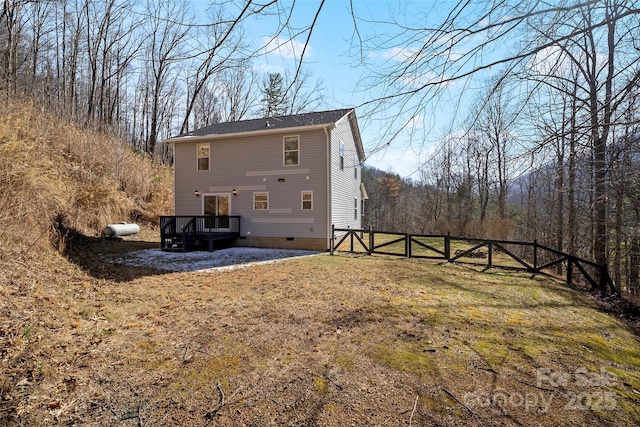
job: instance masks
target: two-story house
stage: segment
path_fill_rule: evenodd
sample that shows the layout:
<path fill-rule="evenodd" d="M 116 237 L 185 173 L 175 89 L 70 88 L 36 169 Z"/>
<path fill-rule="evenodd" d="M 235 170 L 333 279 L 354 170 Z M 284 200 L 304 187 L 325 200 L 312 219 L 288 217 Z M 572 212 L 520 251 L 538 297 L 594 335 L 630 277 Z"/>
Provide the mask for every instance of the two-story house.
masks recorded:
<path fill-rule="evenodd" d="M 174 147 L 175 216 L 161 218 L 162 249 L 175 247 L 187 250 L 199 241 L 208 243 L 211 250 L 217 238 L 232 239 L 232 244 L 239 246 L 325 250 L 330 248 L 332 224 L 337 228 L 360 228 L 366 194 L 361 182 L 361 166 L 364 159 L 364 152 L 355 112 L 352 108 L 337 110 L 214 124 L 168 140 Z"/>

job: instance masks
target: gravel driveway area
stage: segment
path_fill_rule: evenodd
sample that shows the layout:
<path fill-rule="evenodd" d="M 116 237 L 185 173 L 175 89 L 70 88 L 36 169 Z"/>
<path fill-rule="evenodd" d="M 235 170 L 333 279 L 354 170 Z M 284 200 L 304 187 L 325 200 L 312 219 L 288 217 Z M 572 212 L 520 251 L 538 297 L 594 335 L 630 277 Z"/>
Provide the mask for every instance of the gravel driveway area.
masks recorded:
<path fill-rule="evenodd" d="M 271 249 L 243 247 L 232 247 L 209 252 L 205 251 L 181 252 L 166 252 L 159 249 L 148 249 L 128 253 L 127 256 L 116 260 L 119 263 L 127 265 L 151 267 L 163 270 L 176 272 L 193 271 L 219 271 L 243 268 L 258 264 L 274 263 L 288 258 L 319 255 L 325 252 L 318 252 L 301 250 Z"/>

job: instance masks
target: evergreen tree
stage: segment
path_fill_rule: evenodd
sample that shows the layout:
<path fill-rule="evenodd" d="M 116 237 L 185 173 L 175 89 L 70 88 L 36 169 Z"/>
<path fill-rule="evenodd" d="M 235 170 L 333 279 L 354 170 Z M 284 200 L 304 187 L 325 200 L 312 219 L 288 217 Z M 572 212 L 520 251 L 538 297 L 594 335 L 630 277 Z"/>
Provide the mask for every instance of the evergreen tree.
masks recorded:
<path fill-rule="evenodd" d="M 262 112 L 263 117 L 265 118 L 284 115 L 287 113 L 287 102 L 285 93 L 283 76 L 279 73 L 269 73 L 265 79 L 262 90 L 263 96 L 262 101 L 264 106 Z"/>

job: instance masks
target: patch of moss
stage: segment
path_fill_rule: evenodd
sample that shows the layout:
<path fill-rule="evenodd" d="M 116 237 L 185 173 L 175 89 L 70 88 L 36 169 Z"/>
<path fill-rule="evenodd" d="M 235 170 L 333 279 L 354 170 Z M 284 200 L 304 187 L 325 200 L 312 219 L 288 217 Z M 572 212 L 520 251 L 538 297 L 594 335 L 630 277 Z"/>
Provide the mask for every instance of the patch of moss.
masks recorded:
<path fill-rule="evenodd" d="M 538 337 L 528 337 L 524 339 L 519 338 L 514 345 L 510 347 L 520 352 L 523 356 L 531 361 L 538 359 L 544 353 L 551 350 L 555 346 L 552 346 L 548 343 Z"/>
<path fill-rule="evenodd" d="M 490 320 L 488 319 L 486 311 L 483 310 L 476 306 L 468 306 L 468 305 L 461 308 L 465 311 L 466 315 L 471 317 L 474 320 Z"/>
<path fill-rule="evenodd" d="M 83 318 L 86 319 L 90 318 L 95 317 L 95 312 L 92 308 L 88 307 L 83 307 L 79 312 L 78 314 Z"/>
<path fill-rule="evenodd" d="M 627 369 L 618 368 L 614 367 L 610 367 L 605 370 L 614 375 L 619 379 L 622 384 L 616 384 L 619 386 L 625 385 L 625 387 L 621 393 L 622 394 L 627 394 L 636 401 L 640 401 L 640 373 L 636 371 L 637 372 L 631 372 Z M 631 365 L 634 366 L 639 366 L 637 365 Z M 626 390 L 630 391 L 627 393 Z"/>
<path fill-rule="evenodd" d="M 515 312 L 517 313 L 512 313 L 508 315 L 506 322 L 507 325 L 512 326 L 524 326 L 528 324 L 527 320 L 525 318 L 524 314 L 519 312 Z"/>
<path fill-rule="evenodd" d="M 597 332 L 589 331 L 585 331 L 578 329 L 573 331 L 567 339 L 570 346 L 579 350 L 584 354 L 585 360 L 597 364 L 603 361 L 611 362 L 625 366 L 640 366 L 640 350 L 638 350 L 638 342 L 630 335 L 621 335 L 623 331 L 617 331 L 615 335 L 610 338 L 604 336 Z"/>
<path fill-rule="evenodd" d="M 222 378 L 227 378 L 238 373 L 242 362 L 240 358 L 234 354 L 223 354 L 212 357 L 204 362 L 196 365 L 185 375 L 186 380 L 192 385 L 201 386 L 205 384 L 214 384 Z"/>
<path fill-rule="evenodd" d="M 421 322 L 429 325 L 434 326 L 440 323 L 440 311 L 436 308 L 426 308 L 419 311 L 418 313 Z"/>
<path fill-rule="evenodd" d="M 431 396 L 420 396 L 419 402 L 426 407 L 431 411 L 441 414 L 445 414 L 449 411 L 446 405 L 445 405 L 439 400 Z"/>
<path fill-rule="evenodd" d="M 385 346 L 378 346 L 373 353 L 373 358 L 381 363 L 399 371 L 416 374 L 422 377 L 429 376 L 438 371 L 438 367 L 434 361 L 432 355 L 428 352 L 418 343 L 408 343 L 395 343 L 393 348 Z"/>
<path fill-rule="evenodd" d="M 313 378 L 316 391 L 319 395 L 320 397 L 325 398 L 329 395 L 329 382 L 326 378 L 317 376 L 314 376 Z"/>
<path fill-rule="evenodd" d="M 488 336 L 483 339 L 481 339 L 475 342 L 472 346 L 473 349 L 485 359 L 490 366 L 501 366 L 514 356 L 512 356 L 513 350 L 508 347 L 504 340 L 496 336 L 492 337 Z"/>
<path fill-rule="evenodd" d="M 336 365 L 347 371 L 351 371 L 354 369 L 355 365 L 355 357 L 352 355 L 339 355 L 335 357 L 334 361 L 335 365 Z"/>

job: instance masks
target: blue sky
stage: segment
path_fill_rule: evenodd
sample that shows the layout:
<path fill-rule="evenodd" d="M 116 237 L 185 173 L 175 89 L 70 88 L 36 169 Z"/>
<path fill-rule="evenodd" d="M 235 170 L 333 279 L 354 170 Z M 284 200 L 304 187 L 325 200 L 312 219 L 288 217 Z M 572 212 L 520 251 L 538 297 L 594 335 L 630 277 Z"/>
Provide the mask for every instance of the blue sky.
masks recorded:
<path fill-rule="evenodd" d="M 367 69 L 357 64 L 359 52 L 352 43 L 354 24 L 347 0 L 327 0 L 314 28 L 304 59 L 305 68 L 312 73 L 312 77 L 323 82 L 326 104 L 322 109 L 330 109 L 357 106 L 379 95 L 375 90 L 362 91 L 361 83 L 367 76 Z M 373 116 L 359 122 L 364 144 L 368 155 L 367 164 L 386 171 L 393 171 L 404 177 L 419 179 L 418 169 L 421 162 L 425 160 L 435 147 L 435 142 L 442 133 L 435 124 L 448 124 L 451 113 L 435 104 L 431 117 L 418 117 L 412 123 L 415 128 L 429 126 L 430 138 L 410 142 L 408 131 L 402 132 L 388 144 L 381 144 L 379 137 L 385 122 L 375 122 Z M 387 20 L 392 16 L 400 16 L 415 19 L 419 12 L 427 14 L 435 20 L 442 19 L 431 1 L 353 0 L 358 18 L 358 28 L 361 36 L 368 37 L 379 31 L 384 31 L 384 26 L 378 21 Z M 293 42 L 274 49 L 277 43 L 270 44 L 272 52 L 258 59 L 256 65 L 261 72 L 295 72 L 296 59 L 301 55 L 306 37 L 306 32 Z M 273 38 L 277 21 L 273 17 L 245 23 L 245 30 L 255 45 L 264 44 Z M 292 26 L 302 27 L 311 24 L 321 0 L 296 0 Z M 398 56 L 398 51 L 380 51 L 361 52 L 371 60 L 389 61 L 392 54 Z M 282 34 L 281 43 L 289 38 L 290 34 Z M 442 9 L 443 14 L 449 10 L 445 4 Z M 285 6 L 290 6 L 291 2 L 284 1 Z M 381 145 L 385 148 L 377 149 Z"/>

